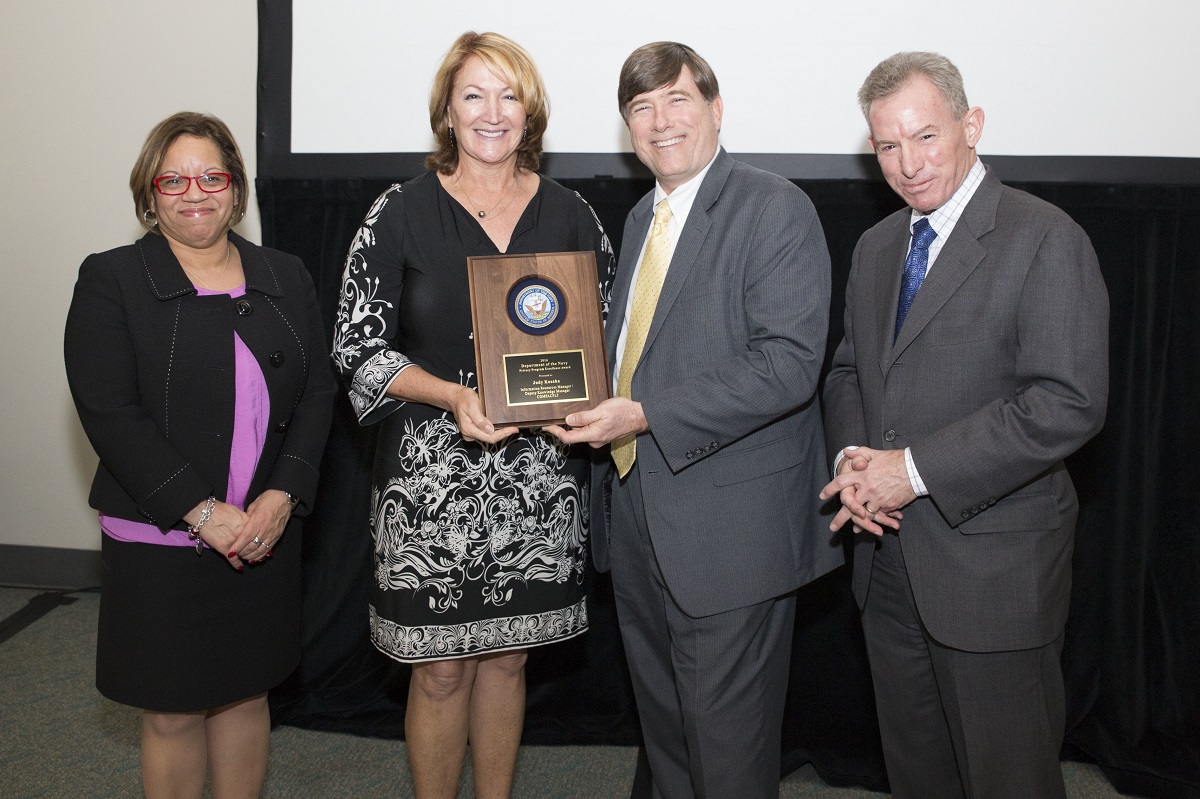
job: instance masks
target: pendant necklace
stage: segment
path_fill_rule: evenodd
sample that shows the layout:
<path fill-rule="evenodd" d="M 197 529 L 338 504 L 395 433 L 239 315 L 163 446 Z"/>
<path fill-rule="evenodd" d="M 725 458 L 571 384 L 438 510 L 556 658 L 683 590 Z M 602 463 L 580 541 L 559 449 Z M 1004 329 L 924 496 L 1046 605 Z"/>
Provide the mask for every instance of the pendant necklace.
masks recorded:
<path fill-rule="evenodd" d="M 476 213 L 480 219 L 485 219 L 491 214 L 497 211 L 498 206 L 500 211 L 503 211 L 515 196 L 519 187 L 519 178 L 514 183 L 513 189 L 507 196 L 507 201 L 503 195 L 491 208 L 485 210 L 477 210 Z M 460 178 L 458 183 L 467 199 L 473 207 L 478 208 L 479 204 L 475 202 L 467 191 Z M 501 208 L 501 202 L 503 202 L 503 206 Z"/>
<path fill-rule="evenodd" d="M 209 291 L 216 291 L 203 281 L 180 260 L 180 264 L 187 275 L 200 284 L 204 288 Z M 227 239 L 226 253 L 224 260 L 218 272 L 218 279 L 222 276 L 229 262 L 231 251 L 231 246 Z"/>

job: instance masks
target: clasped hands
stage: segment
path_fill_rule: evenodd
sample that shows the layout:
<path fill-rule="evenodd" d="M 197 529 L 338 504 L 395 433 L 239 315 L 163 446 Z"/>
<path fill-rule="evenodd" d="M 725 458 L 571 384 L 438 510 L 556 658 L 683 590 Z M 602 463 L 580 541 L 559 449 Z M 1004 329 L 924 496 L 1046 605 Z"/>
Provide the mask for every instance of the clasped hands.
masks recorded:
<path fill-rule="evenodd" d="M 848 522 L 852 522 L 854 533 L 866 531 L 878 536 L 884 534 L 884 527 L 899 531 L 903 514 L 900 509 L 916 499 L 909 478 L 903 450 L 877 450 L 866 447 L 847 447 L 842 451 L 843 459 L 838 467 L 838 475 L 822 489 L 819 496 L 824 501 L 837 495 L 843 505 L 830 524 L 830 530 L 838 531 Z"/>
<path fill-rule="evenodd" d="M 269 556 L 275 543 L 279 540 L 291 515 L 291 505 L 284 491 L 269 489 L 260 494 L 244 511 L 234 505 L 219 501 L 215 503 L 211 516 L 200 530 L 200 536 L 207 545 L 225 558 L 233 568 L 239 571 L 243 569 L 243 562 L 258 563 Z M 182 519 L 189 524 L 197 523 L 205 502 L 201 502 Z"/>

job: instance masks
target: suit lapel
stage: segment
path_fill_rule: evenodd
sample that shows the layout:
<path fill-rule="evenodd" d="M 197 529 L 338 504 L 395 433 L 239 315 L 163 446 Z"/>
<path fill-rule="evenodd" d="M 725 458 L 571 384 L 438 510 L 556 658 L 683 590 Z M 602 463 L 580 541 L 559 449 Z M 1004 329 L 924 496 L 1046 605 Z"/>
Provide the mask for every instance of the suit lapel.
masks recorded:
<path fill-rule="evenodd" d="M 230 231 L 229 238 L 237 248 L 241 257 L 247 291 L 251 290 L 271 296 L 282 296 L 283 292 L 278 277 L 275 273 L 274 269 L 264 255 L 262 248 L 256 246 L 243 238 L 235 232 Z"/>
<path fill-rule="evenodd" d="M 152 291 L 159 300 L 170 300 L 187 294 L 196 293 L 196 289 L 184 271 L 166 239 L 160 234 L 147 233 L 136 244 L 142 258 L 145 272 L 149 281 Z M 260 249 L 231 230 L 227 235 L 231 245 L 236 248 L 240 256 L 247 290 L 252 290 L 272 296 L 282 296 L 282 290 L 278 278 Z"/>
<path fill-rule="evenodd" d="M 877 275 L 875 299 L 880 312 L 871 316 L 879 326 L 875 334 L 881 343 L 879 350 L 881 373 L 886 373 L 892 362 L 892 339 L 897 311 L 898 297 L 903 276 L 904 264 L 911 234 L 909 226 L 910 212 L 907 208 L 897 213 L 893 228 L 886 239 L 882 249 L 875 257 L 886 266 Z"/>
<path fill-rule="evenodd" d="M 917 293 L 899 336 L 887 355 L 886 369 L 922 331 L 986 256 L 986 249 L 978 240 L 993 229 L 1002 186 L 997 178 L 989 171 L 974 194 Z M 897 280 L 893 303 L 894 307 L 900 284 Z M 894 329 L 895 307 L 892 315 Z M 891 327 L 886 335 L 891 335 Z"/>
<path fill-rule="evenodd" d="M 163 301 L 173 299 L 183 295 L 197 292 L 171 250 L 168 242 L 162 234 L 154 233 L 146 233 L 136 244 L 151 289 L 156 298 Z"/>
<path fill-rule="evenodd" d="M 616 349 L 621 331 L 625 324 L 625 315 L 628 305 L 632 276 L 641 253 L 641 246 L 647 235 L 653 216 L 650 211 L 655 193 L 651 191 L 638 202 L 629 214 L 623 234 L 621 251 L 619 256 L 617 273 L 610 300 L 609 315 L 606 324 L 606 340 L 609 362 L 619 369 L 616 359 Z"/>
<path fill-rule="evenodd" d="M 694 269 L 709 231 L 712 226 L 712 220 L 708 213 L 719 197 L 733 168 L 732 159 L 722 147 L 699 188 L 683 230 L 677 243 L 658 300 L 643 352 L 648 351 L 678 295 Z"/>

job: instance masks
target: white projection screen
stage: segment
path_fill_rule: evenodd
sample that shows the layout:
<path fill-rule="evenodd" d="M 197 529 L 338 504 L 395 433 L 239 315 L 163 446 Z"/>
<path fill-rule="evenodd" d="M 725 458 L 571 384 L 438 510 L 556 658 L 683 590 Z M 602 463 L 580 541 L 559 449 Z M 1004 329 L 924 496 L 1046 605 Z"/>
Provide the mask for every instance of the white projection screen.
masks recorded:
<path fill-rule="evenodd" d="M 865 0 L 853 4 L 742 0 L 675 5 L 615 0 L 587 4 L 528 0 L 498 4 L 463 0 L 447 3 L 374 0 L 260 0 L 260 172 L 275 176 L 365 177 L 413 175 L 431 146 L 427 107 L 429 84 L 448 45 L 465 30 L 497 30 L 522 44 L 540 65 L 553 108 L 546 138 L 547 173 L 563 177 L 641 176 L 616 107 L 616 83 L 621 64 L 632 48 L 666 38 L 690 44 L 711 63 L 720 81 L 725 110 L 721 140 L 726 149 L 792 178 L 868 177 L 871 172 L 865 126 L 854 97 L 871 66 L 896 50 L 934 50 L 948 55 L 963 71 L 969 100 L 987 115 L 980 154 L 1021 162 L 1030 179 L 1191 183 L 1200 181 L 1200 141 L 1193 137 L 1200 116 L 1190 90 L 1200 62 L 1194 36 L 1200 27 L 1200 4 L 1184 0 L 1143 0 L 1135 6 L 1113 0 L 1011 0 L 993 5 L 934 0 L 916 6 Z"/>

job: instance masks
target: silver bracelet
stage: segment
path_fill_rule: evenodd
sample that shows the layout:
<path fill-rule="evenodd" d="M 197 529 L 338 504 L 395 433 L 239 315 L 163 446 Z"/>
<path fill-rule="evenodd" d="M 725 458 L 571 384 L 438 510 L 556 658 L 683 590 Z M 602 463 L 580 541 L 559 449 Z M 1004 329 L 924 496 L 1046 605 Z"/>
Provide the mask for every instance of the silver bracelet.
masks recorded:
<path fill-rule="evenodd" d="M 289 503 L 291 512 L 294 512 L 296 508 L 300 501 L 299 497 L 293 495 L 285 491 L 284 493 Z"/>
<path fill-rule="evenodd" d="M 189 540 L 195 541 L 197 555 L 201 555 L 203 550 L 203 542 L 200 535 L 201 529 L 211 517 L 215 507 L 216 501 L 214 496 L 209 496 L 206 501 L 197 524 L 188 526 L 187 531 Z"/>

